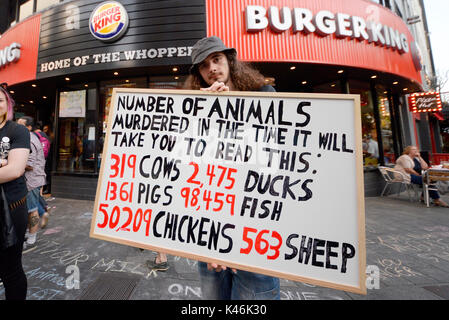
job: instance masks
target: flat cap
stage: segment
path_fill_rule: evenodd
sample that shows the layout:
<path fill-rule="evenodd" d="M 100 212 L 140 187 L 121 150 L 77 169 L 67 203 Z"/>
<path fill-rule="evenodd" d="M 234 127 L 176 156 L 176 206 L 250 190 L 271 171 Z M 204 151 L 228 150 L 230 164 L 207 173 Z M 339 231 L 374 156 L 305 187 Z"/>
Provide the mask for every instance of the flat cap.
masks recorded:
<path fill-rule="evenodd" d="M 199 40 L 192 48 L 191 56 L 192 60 L 192 66 L 189 71 L 192 71 L 194 67 L 205 60 L 211 53 L 227 51 L 231 51 L 235 53 L 237 52 L 234 48 L 230 48 L 224 45 L 224 44 L 220 38 L 216 36 L 212 36 L 210 37 L 206 37 Z"/>

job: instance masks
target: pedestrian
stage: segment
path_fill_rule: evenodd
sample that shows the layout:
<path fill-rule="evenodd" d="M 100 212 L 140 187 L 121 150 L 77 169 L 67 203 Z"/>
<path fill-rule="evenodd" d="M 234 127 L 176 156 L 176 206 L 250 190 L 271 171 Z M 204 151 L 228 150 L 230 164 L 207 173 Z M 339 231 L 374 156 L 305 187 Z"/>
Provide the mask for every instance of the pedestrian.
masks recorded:
<path fill-rule="evenodd" d="M 49 157 L 51 153 L 51 141 L 49 137 L 46 133 L 42 131 L 42 123 L 38 120 L 33 127 L 33 132 L 39 139 L 42 145 L 44 153 L 45 162 L 45 166 L 44 170 L 46 177 L 45 185 L 41 188 L 40 192 L 38 208 L 38 212 L 40 217 L 41 225 L 40 223 L 41 228 L 45 228 L 48 223 L 49 218 L 49 214 L 50 208 L 47 203 L 43 196 L 49 190 L 50 178 L 50 168 L 48 165 L 49 161 Z"/>
<path fill-rule="evenodd" d="M 28 235 L 24 247 L 23 253 L 31 251 L 36 248 L 36 239 L 39 228 L 40 215 L 39 214 L 39 199 L 42 186 L 45 185 L 45 160 L 42 145 L 40 141 L 36 135 L 32 133 L 32 131 L 34 124 L 34 120 L 32 117 L 24 116 L 17 120 L 18 123 L 24 126 L 29 130 L 31 151 L 25 170 L 26 183 L 28 191 L 27 198 L 27 202 L 29 217 Z M 41 215 L 43 215 L 42 208 L 40 209 Z"/>
<path fill-rule="evenodd" d="M 185 83 L 185 89 L 196 89 L 213 92 L 236 91 L 256 91 L 275 92 L 274 87 L 265 84 L 265 79 L 261 73 L 249 65 L 237 59 L 237 53 L 235 49 L 226 47 L 220 38 L 213 36 L 201 39 L 193 46 L 191 54 L 192 60 L 192 66 L 190 70 L 190 74 Z M 280 300 L 280 283 L 278 278 L 241 270 L 230 269 L 215 263 L 209 263 L 199 262 L 199 270 L 203 299 L 227 299 L 240 300 L 267 299 Z"/>
<path fill-rule="evenodd" d="M 50 171 L 51 173 L 53 155 L 54 149 L 54 143 L 55 137 L 50 125 L 48 124 L 47 124 L 43 126 L 42 132 L 46 134 L 46 135 L 49 139 L 50 143 L 50 148 L 48 156 L 46 159 L 46 163 L 45 170 L 47 177 L 47 182 L 43 190 L 43 194 L 46 195 L 51 195 L 51 176 Z"/>
<path fill-rule="evenodd" d="M 397 159 L 394 169 L 400 172 L 402 172 L 405 177 L 406 181 L 418 185 L 422 187 L 423 183 L 422 170 L 427 170 L 429 167 L 425 160 L 421 156 L 419 149 L 415 146 L 411 145 L 405 148 L 402 155 Z M 449 204 L 442 200 L 439 193 L 434 185 L 430 185 L 429 196 L 433 199 L 433 203 L 437 206 L 445 207 L 449 207 Z M 424 195 L 421 196 L 421 201 L 424 201 Z M 399 176 L 398 179 L 402 179 Z"/>
<path fill-rule="evenodd" d="M 2 281 L 5 289 L 5 296 L 6 300 L 25 300 L 27 291 L 27 279 L 22 266 L 22 252 L 28 218 L 26 200 L 27 190 L 24 173 L 30 150 L 30 136 L 26 128 L 17 124 L 12 121 L 14 102 L 6 90 L 0 87 L 0 183 L 1 199 L 0 214 L 0 281 Z"/>

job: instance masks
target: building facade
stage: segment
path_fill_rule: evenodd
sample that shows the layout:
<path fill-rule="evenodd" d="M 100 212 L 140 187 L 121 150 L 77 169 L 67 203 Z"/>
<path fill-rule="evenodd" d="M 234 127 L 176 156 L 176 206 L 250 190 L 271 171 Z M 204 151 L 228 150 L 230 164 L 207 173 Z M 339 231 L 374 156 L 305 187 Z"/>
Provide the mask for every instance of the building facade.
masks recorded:
<path fill-rule="evenodd" d="M 112 90 L 116 87 L 181 89 L 189 72 L 191 46 L 204 36 L 217 35 L 229 46 L 236 48 L 240 59 L 254 64 L 266 77 L 266 82 L 282 92 L 346 93 L 359 94 L 361 98 L 362 129 L 365 143 L 375 150 L 365 153 L 365 195 L 378 195 L 383 188 L 376 165 L 392 164 L 407 144 L 415 144 L 416 137 L 426 136 L 426 125 L 432 116 L 427 114 L 418 119 L 409 111 L 408 94 L 426 90 L 423 78 L 423 52 L 407 21 L 409 15 L 415 15 L 415 8 L 402 6 L 400 1 L 337 0 L 330 1 L 230 0 L 155 1 L 133 0 L 108 1 L 88 0 L 63 1 L 53 0 L 10 0 L 1 14 L 3 18 L 0 42 L 0 80 L 6 83 L 16 102 L 15 116 L 30 115 L 50 126 L 54 131 L 53 151 L 50 159 L 52 195 L 94 200 Z M 418 141 L 422 151 L 428 146 L 423 141 Z"/>

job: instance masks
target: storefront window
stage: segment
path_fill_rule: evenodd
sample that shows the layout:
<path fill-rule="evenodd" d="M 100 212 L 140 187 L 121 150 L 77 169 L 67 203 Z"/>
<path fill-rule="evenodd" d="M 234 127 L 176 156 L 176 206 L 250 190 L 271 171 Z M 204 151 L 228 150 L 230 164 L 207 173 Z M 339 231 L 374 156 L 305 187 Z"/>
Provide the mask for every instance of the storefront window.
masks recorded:
<path fill-rule="evenodd" d="M 185 76 L 159 76 L 155 77 L 151 77 L 150 79 L 149 88 L 156 89 L 182 89 L 186 78 Z"/>
<path fill-rule="evenodd" d="M 99 133 L 98 150 L 98 154 L 99 160 L 97 164 L 98 166 L 97 171 L 100 167 L 101 160 L 101 156 L 103 149 L 104 141 L 107 129 L 107 125 L 109 112 L 111 104 L 113 88 L 117 88 L 121 87 L 128 88 L 147 88 L 147 81 L 146 77 L 141 77 L 139 78 L 119 79 L 104 81 L 100 82 L 100 99 L 99 118 L 97 126 L 97 129 Z"/>
<path fill-rule="evenodd" d="M 377 90 L 378 100 L 378 104 L 380 119 L 382 138 L 383 149 L 384 157 L 385 164 L 393 163 L 395 162 L 394 145 L 392 125 L 392 117 L 390 113 L 390 102 L 387 96 L 387 91 Z"/>
<path fill-rule="evenodd" d="M 21 21 L 29 16 L 33 14 L 33 0 L 29 0 L 20 5 L 19 14 L 19 21 Z"/>
<path fill-rule="evenodd" d="M 77 89 L 69 88 L 61 89 L 59 93 L 59 131 L 58 140 L 59 144 L 57 170 L 61 172 L 84 173 L 94 173 L 96 160 L 96 133 L 95 129 L 96 117 L 96 89 L 94 83 L 85 87 L 84 85 Z"/>
<path fill-rule="evenodd" d="M 36 9 L 37 12 L 42 10 L 53 5 L 59 4 L 60 0 L 37 0 Z"/>
<path fill-rule="evenodd" d="M 362 137 L 363 156 L 364 160 L 364 166 L 377 166 L 379 163 L 379 158 L 378 139 L 374 111 L 374 105 L 370 89 L 369 84 L 360 82 L 354 80 L 350 80 L 349 85 L 351 94 L 359 94 L 360 96 L 361 107 Z"/>

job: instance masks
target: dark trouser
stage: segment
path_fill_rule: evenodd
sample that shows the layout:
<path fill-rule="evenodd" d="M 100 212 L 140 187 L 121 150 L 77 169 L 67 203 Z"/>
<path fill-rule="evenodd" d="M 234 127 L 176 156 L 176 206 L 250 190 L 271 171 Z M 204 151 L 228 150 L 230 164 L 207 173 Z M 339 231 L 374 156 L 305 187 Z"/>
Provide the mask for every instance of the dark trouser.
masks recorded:
<path fill-rule="evenodd" d="M 4 250 L 0 250 L 0 278 L 3 283 L 5 290 L 5 294 L 6 300 L 25 300 L 27 292 L 27 280 L 22 265 L 22 254 L 23 244 L 28 218 L 26 202 L 25 204 L 17 208 L 11 213 L 14 225 L 16 229 L 18 240 L 15 245 Z"/>
<path fill-rule="evenodd" d="M 418 185 L 423 186 L 423 181 L 422 176 L 419 176 L 411 174 L 411 182 Z M 440 196 L 437 191 L 433 190 L 429 190 L 429 194 L 430 198 L 435 199 L 439 199 L 440 197 Z M 436 186 L 434 185 L 429 185 L 429 188 L 433 188 L 436 189 Z"/>

